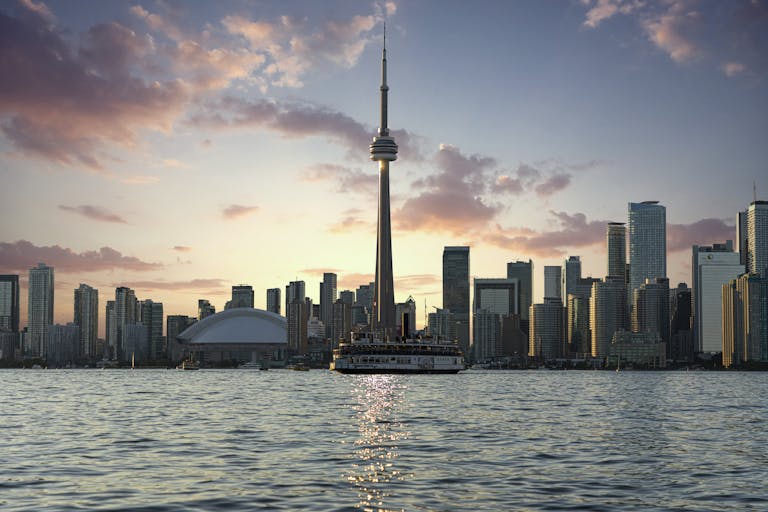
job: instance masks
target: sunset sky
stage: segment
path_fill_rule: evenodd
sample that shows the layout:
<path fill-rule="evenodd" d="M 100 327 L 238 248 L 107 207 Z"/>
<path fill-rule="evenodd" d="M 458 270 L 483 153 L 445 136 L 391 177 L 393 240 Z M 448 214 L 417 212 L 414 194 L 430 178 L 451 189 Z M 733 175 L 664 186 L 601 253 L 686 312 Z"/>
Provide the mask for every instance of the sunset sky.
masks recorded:
<path fill-rule="evenodd" d="M 26 273 L 40 261 L 56 268 L 56 322 L 72 321 L 72 290 L 84 282 L 99 289 L 102 335 L 104 307 L 118 285 L 134 288 L 139 298 L 163 301 L 165 314 L 196 314 L 197 298 L 207 298 L 221 311 L 234 283 L 254 286 L 257 307 L 265 307 L 265 290 L 300 278 L 315 301 L 324 270 L 339 273 L 339 291 L 372 281 L 375 258 L 377 168 L 367 149 L 377 124 L 382 21 L 387 19 L 390 125 L 401 152 L 391 167 L 395 300 L 417 299 L 420 326 L 424 306 L 441 306 L 442 249 L 447 245 L 471 245 L 471 276 L 504 277 L 508 260 L 534 259 L 535 301 L 543 294 L 543 267 L 580 254 L 585 275 L 605 276 L 605 223 L 627 220 L 627 202 L 658 200 L 667 207 L 670 282 L 690 281 L 690 246 L 733 239 L 735 214 L 752 200 L 754 181 L 760 198 L 768 198 L 768 1 L 627 0 L 499 1 L 315 1 L 135 2 L 2 0 L 0 10 L 0 273 L 19 273 L 22 279 L 22 325 L 26 325 Z"/>

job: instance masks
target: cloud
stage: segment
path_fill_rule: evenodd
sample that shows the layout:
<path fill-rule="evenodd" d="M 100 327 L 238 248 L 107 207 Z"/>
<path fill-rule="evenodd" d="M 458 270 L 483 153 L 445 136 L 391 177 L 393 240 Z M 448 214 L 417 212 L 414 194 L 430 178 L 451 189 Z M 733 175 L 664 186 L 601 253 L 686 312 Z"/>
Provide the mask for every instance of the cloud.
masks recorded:
<path fill-rule="evenodd" d="M 248 206 L 233 204 L 221 210 L 222 215 L 225 219 L 229 220 L 233 220 L 247 216 L 256 212 L 259 210 L 259 206 Z"/>
<path fill-rule="evenodd" d="M 232 96 L 226 96 L 220 99 L 211 101 L 205 104 L 202 109 L 190 117 L 188 123 L 194 126 L 217 129 L 248 128 L 256 127 L 275 132 L 289 138 L 302 138 L 312 136 L 323 137 L 344 147 L 357 157 L 367 154 L 371 138 L 375 131 L 343 113 L 326 107 L 305 103 L 262 100 L 250 101 Z M 401 156 L 412 161 L 419 161 L 423 159 L 419 146 L 419 139 L 405 130 L 390 130 L 391 135 L 396 138 Z"/>
<path fill-rule="evenodd" d="M 100 207 L 91 205 L 82 205 L 75 207 L 60 205 L 58 207 L 60 210 L 75 213 L 90 219 L 103 222 L 118 223 L 122 223 L 127 224 L 127 221 L 118 215 L 110 212 Z"/>
<path fill-rule="evenodd" d="M 687 251 L 691 250 L 692 245 L 710 245 L 714 243 L 722 243 L 727 240 L 733 240 L 735 236 L 735 226 L 721 219 L 710 218 L 706 218 L 690 224 L 667 224 L 667 252 Z"/>
<path fill-rule="evenodd" d="M 145 80 L 136 73 L 136 68 L 151 49 L 151 40 L 117 23 L 106 23 L 93 26 L 82 36 L 80 47 L 75 47 L 49 17 L 40 14 L 40 4 L 20 3 L 17 17 L 0 11 L 0 101 L 0 130 L 19 152 L 28 156 L 41 157 L 60 164 L 87 169 L 93 172 L 104 172 L 102 149 L 112 145 L 132 147 L 137 143 L 139 130 L 168 131 L 188 97 L 188 92 L 180 80 Z"/>
<path fill-rule="evenodd" d="M 442 144 L 434 160 L 438 168 L 436 172 L 415 182 L 413 188 L 423 190 L 419 194 L 406 200 L 402 207 L 393 214 L 393 218 L 398 228 L 406 230 L 444 231 L 459 234 L 483 227 L 501 210 L 500 206 L 487 204 L 481 195 L 487 187 L 487 178 L 485 174 L 497 163 L 493 158 L 476 155 L 466 156 L 456 147 Z"/>
<path fill-rule="evenodd" d="M 163 280 L 149 281 L 137 281 L 113 283 L 112 287 L 126 286 L 133 289 L 148 291 L 162 290 L 169 291 L 176 291 L 203 292 L 209 290 L 226 289 L 228 285 L 226 281 L 216 278 L 209 279 L 196 279 L 185 281 L 167 281 Z"/>
<path fill-rule="evenodd" d="M 377 196 L 378 190 L 378 174 L 374 171 L 365 173 L 359 169 L 352 169 L 340 165 L 332 164 L 317 164 L 303 171 L 301 179 L 308 182 L 329 182 L 335 184 L 336 191 L 350 193 L 364 193 L 370 195 Z"/>
<path fill-rule="evenodd" d="M 700 55 L 701 51 L 697 44 L 689 33 L 698 27 L 702 16 L 698 11 L 688 9 L 688 2 L 682 1 L 672 2 L 666 13 L 644 20 L 643 26 L 649 39 L 658 47 L 666 52 L 677 63 L 688 61 Z"/>
<path fill-rule="evenodd" d="M 337 284 L 339 289 L 347 289 L 356 290 L 359 286 L 368 284 L 374 281 L 375 277 L 374 274 L 368 273 L 346 273 L 339 276 Z"/>
<path fill-rule="evenodd" d="M 178 245 L 171 248 L 175 251 L 184 253 L 191 252 L 192 250 L 192 248 L 188 246 L 180 246 Z"/>
<path fill-rule="evenodd" d="M 375 233 L 376 225 L 372 220 L 364 220 L 359 217 L 366 212 L 360 209 L 352 208 L 343 212 L 341 220 L 333 225 L 329 226 L 328 231 L 332 233 L 341 234 L 356 230 L 360 230 Z M 372 213 L 368 213 L 368 215 L 371 219 L 375 219 Z"/>
<path fill-rule="evenodd" d="M 438 284 L 442 284 L 442 277 L 435 274 L 416 274 L 412 275 L 395 276 L 395 285 L 402 290 L 409 290 L 422 288 L 428 286 L 433 286 Z"/>
<path fill-rule="evenodd" d="M 567 174 L 557 174 L 552 176 L 551 176 L 541 183 L 535 186 L 535 190 L 539 197 L 548 197 L 559 191 L 563 190 L 569 186 L 571 181 L 571 176 Z"/>
<path fill-rule="evenodd" d="M 78 253 L 70 249 L 56 245 L 52 246 L 37 246 L 26 240 L 21 240 L 14 242 L 0 242 L 0 265 L 5 272 L 25 272 L 39 262 L 43 262 L 59 271 L 67 273 L 74 272 L 92 272 L 118 269 L 136 271 L 149 271 L 163 268 L 162 264 L 143 261 L 135 257 L 122 255 L 119 251 L 109 247 Z"/>
<path fill-rule="evenodd" d="M 300 274 L 317 275 L 321 275 L 325 273 L 332 273 L 339 274 L 341 271 L 335 268 L 325 268 L 321 267 L 319 268 L 311 268 L 303 269 L 299 271 Z"/>
<path fill-rule="evenodd" d="M 746 71 L 746 67 L 743 63 L 737 62 L 725 62 L 721 67 L 722 72 L 729 77 L 733 77 L 742 73 Z"/>
<path fill-rule="evenodd" d="M 142 185 L 153 184 L 159 182 L 160 178 L 156 176 L 138 175 L 130 175 L 120 179 L 121 183 L 129 185 Z"/>

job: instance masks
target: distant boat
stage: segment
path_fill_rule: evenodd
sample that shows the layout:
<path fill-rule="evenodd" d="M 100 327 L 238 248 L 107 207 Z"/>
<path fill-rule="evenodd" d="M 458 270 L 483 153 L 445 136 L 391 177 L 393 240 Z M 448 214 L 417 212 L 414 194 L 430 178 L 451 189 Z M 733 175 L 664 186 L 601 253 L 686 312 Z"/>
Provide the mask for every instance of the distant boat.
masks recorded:
<path fill-rule="evenodd" d="M 186 360 L 182 361 L 181 365 L 176 366 L 177 370 L 199 370 L 200 368 L 199 364 L 197 362 L 190 359 L 191 360 Z"/>
<path fill-rule="evenodd" d="M 260 363 L 254 361 L 250 361 L 245 363 L 241 364 L 237 367 L 238 369 L 247 370 L 262 370 L 264 369 Z"/>
<path fill-rule="evenodd" d="M 304 363 L 299 362 L 289 367 L 289 369 L 296 371 L 309 371 L 310 368 Z"/>

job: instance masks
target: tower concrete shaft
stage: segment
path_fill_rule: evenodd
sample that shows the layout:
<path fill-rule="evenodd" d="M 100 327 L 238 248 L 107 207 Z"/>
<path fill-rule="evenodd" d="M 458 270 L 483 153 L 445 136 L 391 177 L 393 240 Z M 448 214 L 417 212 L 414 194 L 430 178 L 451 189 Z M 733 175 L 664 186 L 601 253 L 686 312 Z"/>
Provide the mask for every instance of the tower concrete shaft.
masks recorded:
<path fill-rule="evenodd" d="M 388 89 L 386 78 L 386 38 L 382 56 L 382 83 L 380 87 L 380 124 L 377 135 L 370 146 L 371 159 L 379 162 L 379 180 L 376 263 L 374 291 L 372 314 L 372 329 L 378 335 L 384 337 L 391 337 L 395 334 L 396 318 L 392 264 L 392 255 L 389 184 L 389 162 L 396 160 L 398 149 L 393 137 L 389 136 L 387 111 L 388 107 L 387 101 Z"/>

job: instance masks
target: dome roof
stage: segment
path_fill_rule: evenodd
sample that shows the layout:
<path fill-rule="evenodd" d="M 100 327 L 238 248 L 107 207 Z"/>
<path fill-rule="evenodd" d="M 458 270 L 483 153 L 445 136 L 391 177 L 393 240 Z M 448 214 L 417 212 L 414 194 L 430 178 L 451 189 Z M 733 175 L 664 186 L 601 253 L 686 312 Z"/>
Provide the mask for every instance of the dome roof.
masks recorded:
<path fill-rule="evenodd" d="M 263 310 L 251 308 L 233 308 L 212 315 L 194 324 L 178 335 L 177 339 L 183 343 L 228 344 L 287 344 L 287 326 L 286 319 L 280 315 Z"/>

